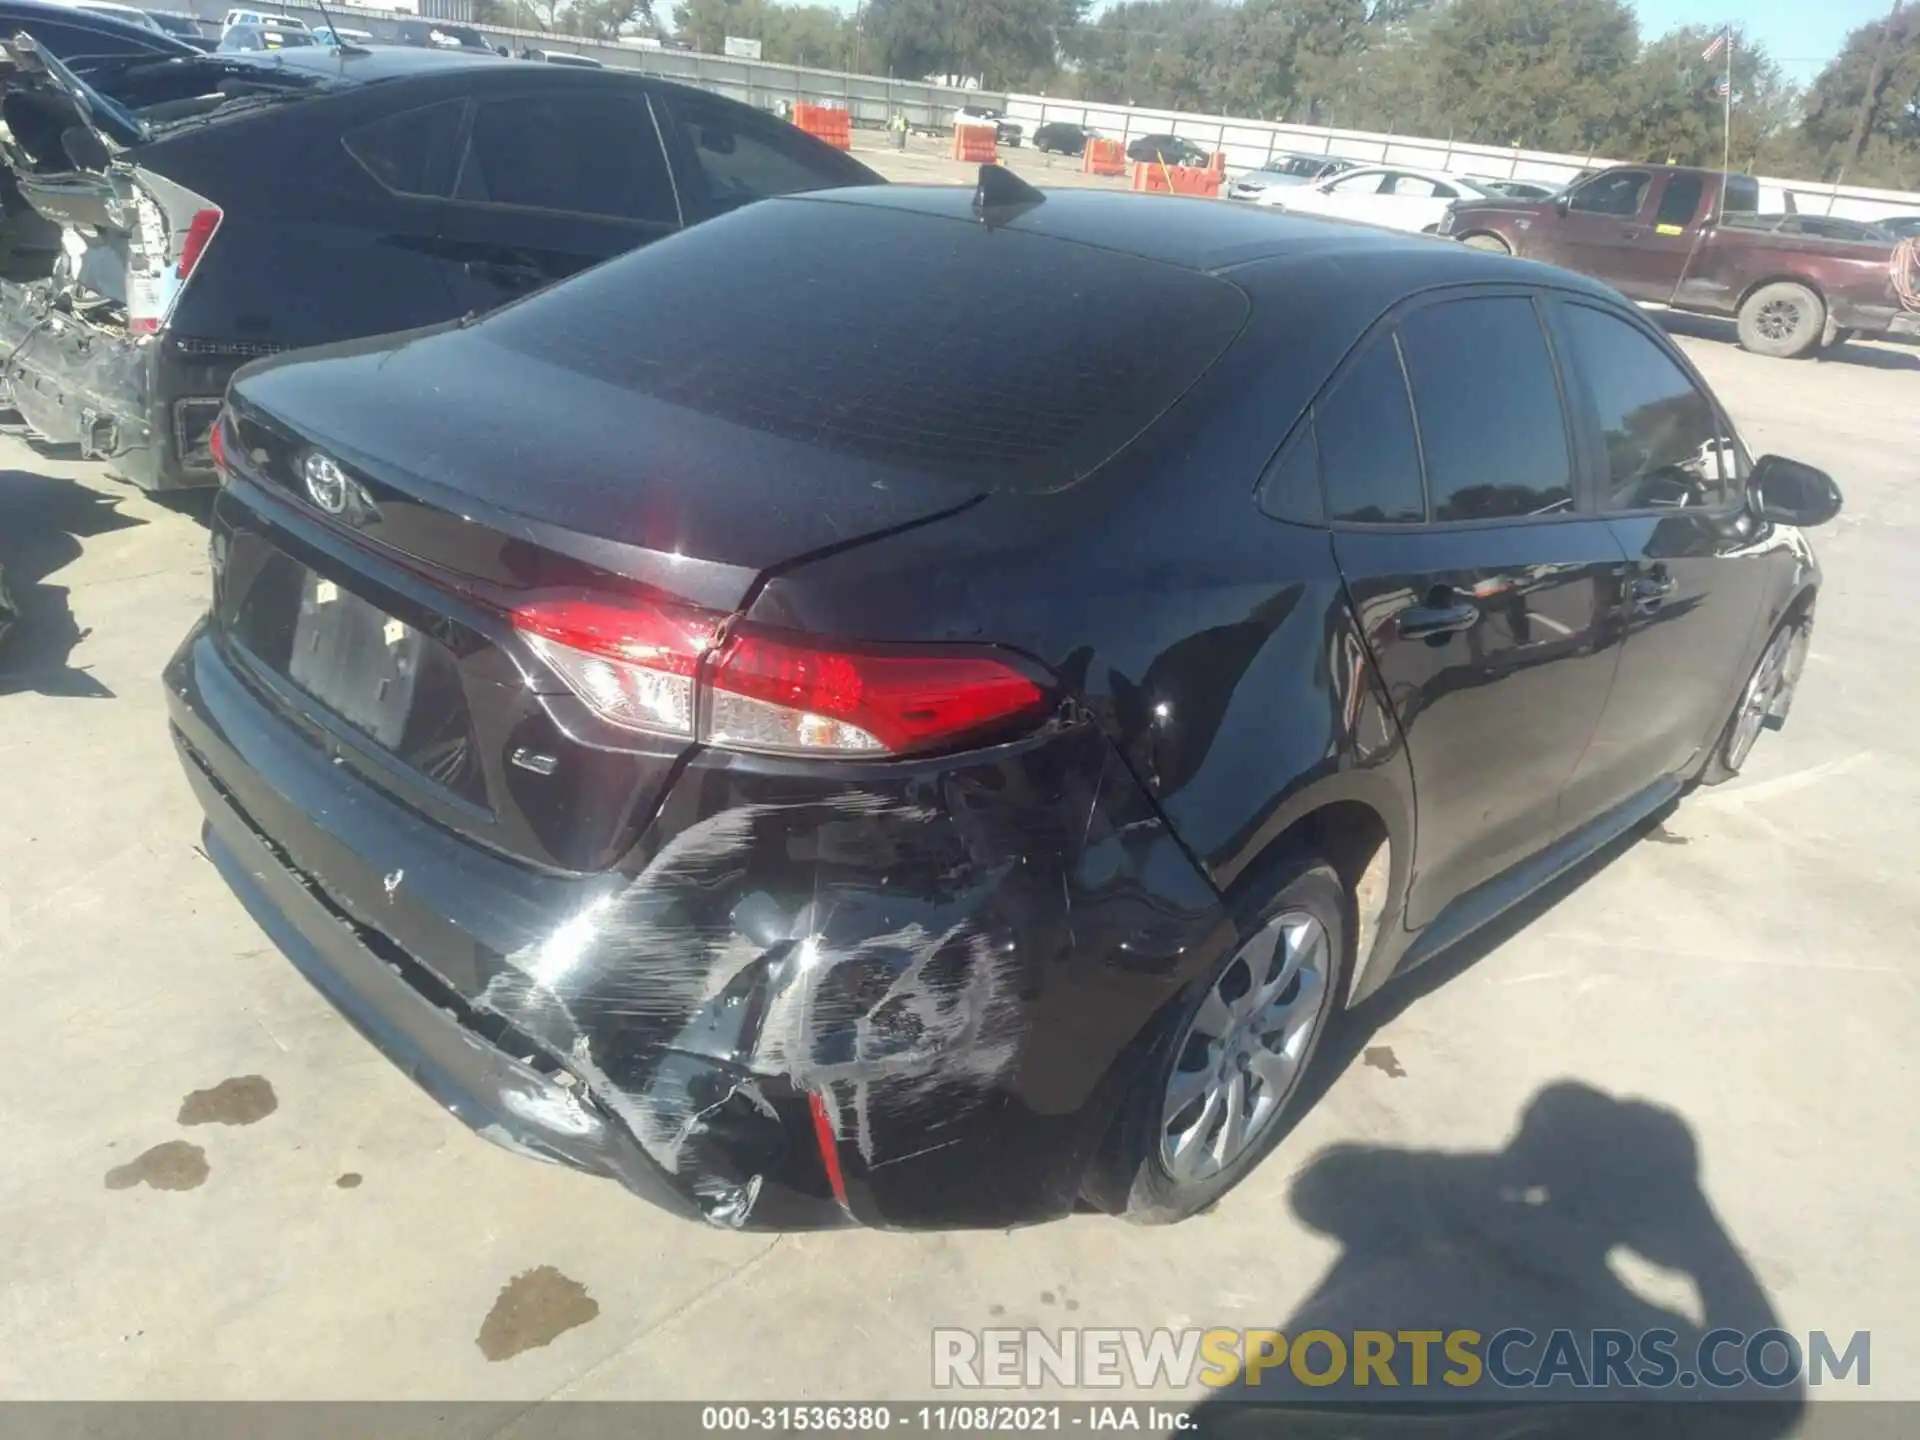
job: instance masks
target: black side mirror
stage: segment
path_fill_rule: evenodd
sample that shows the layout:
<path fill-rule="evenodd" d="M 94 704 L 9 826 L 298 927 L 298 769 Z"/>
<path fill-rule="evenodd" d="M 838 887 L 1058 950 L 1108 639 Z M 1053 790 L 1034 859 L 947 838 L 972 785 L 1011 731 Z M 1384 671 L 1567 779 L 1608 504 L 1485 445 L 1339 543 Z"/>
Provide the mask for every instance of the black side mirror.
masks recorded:
<path fill-rule="evenodd" d="M 1560 215 L 1565 216 L 1570 212 L 1572 195 L 1570 191 L 1563 191 L 1555 196 L 1552 203 L 1555 209 Z"/>
<path fill-rule="evenodd" d="M 1817 468 L 1775 455 L 1765 455 L 1756 462 L 1749 481 L 1749 491 L 1753 503 L 1762 517 L 1773 522 L 1808 527 L 1824 524 L 1840 513 L 1843 503 L 1841 492 L 1832 477 Z"/>

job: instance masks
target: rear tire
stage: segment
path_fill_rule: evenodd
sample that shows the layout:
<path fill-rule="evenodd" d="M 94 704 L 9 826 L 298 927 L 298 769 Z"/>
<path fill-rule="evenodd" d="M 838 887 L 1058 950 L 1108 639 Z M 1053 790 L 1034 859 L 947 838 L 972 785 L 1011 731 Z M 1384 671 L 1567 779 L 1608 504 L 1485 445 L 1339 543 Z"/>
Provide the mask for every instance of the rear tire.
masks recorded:
<path fill-rule="evenodd" d="M 1780 281 L 1758 287 L 1740 307 L 1737 320 L 1739 343 L 1749 351 L 1778 358 L 1796 358 L 1808 354 L 1819 345 L 1826 319 L 1824 303 L 1814 291 L 1796 282 Z"/>
<path fill-rule="evenodd" d="M 1495 235 L 1484 233 L 1476 233 L 1461 237 L 1460 243 L 1467 247 L 1488 252 L 1509 255 L 1513 253 L 1511 247 L 1502 239 Z"/>
<path fill-rule="evenodd" d="M 1239 944 L 1172 1006 L 1160 1036 L 1131 1082 L 1085 1188 L 1091 1202 L 1136 1224 L 1165 1224 L 1182 1220 L 1211 1205 L 1255 1168 L 1293 1126 L 1296 1100 L 1325 1030 L 1340 1006 L 1348 960 L 1350 900 L 1332 866 L 1316 855 L 1303 852 L 1284 861 L 1269 899 L 1239 922 Z"/>

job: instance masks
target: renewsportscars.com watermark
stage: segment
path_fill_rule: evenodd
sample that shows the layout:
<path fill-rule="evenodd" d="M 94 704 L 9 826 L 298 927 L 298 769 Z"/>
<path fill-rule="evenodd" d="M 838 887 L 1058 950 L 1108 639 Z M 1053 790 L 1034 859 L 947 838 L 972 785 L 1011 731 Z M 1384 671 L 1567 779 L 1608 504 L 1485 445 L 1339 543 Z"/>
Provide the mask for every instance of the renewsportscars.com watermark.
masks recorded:
<path fill-rule="evenodd" d="M 932 1334 L 932 1383 L 936 1389 L 1129 1388 L 1135 1390 L 1242 1387 L 1343 1387 L 1445 1394 L 1487 1390 L 1722 1391 L 1844 1384 L 1863 1389 L 1871 1384 L 1871 1331 L 1854 1331 L 1840 1344 L 1824 1330 L 1799 1337 L 1783 1330 L 1709 1330 L 1688 1347 L 1673 1330 L 1497 1330 L 1307 1330 L 1291 1335 L 1272 1329 L 1066 1329 L 935 1329 Z"/>

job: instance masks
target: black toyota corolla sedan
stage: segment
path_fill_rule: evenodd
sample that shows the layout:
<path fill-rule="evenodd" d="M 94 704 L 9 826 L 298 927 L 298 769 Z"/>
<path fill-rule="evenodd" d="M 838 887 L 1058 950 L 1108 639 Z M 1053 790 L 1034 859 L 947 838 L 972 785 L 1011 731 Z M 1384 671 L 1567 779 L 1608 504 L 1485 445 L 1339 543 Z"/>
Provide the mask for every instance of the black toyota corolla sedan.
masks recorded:
<path fill-rule="evenodd" d="M 1278 1139 L 1328 1021 L 1700 782 L 1724 780 L 1786 709 L 1812 624 L 1819 574 L 1800 529 L 1838 510 L 1831 480 L 1789 459 L 1750 460 L 1719 404 L 1668 340 L 1614 293 L 1574 275 L 1431 241 L 1246 209 L 1086 191 L 1037 192 L 999 171 L 981 189 L 856 188 L 747 207 L 473 321 L 264 360 L 239 375 L 218 428 L 213 605 L 166 671 L 174 739 L 206 814 L 206 849 L 249 912 L 326 996 L 458 1117 L 511 1149 L 607 1174 L 660 1204 L 728 1226 L 995 1226 L 1061 1215 L 1082 1201 L 1147 1222 L 1187 1216 L 1243 1177 Z"/>

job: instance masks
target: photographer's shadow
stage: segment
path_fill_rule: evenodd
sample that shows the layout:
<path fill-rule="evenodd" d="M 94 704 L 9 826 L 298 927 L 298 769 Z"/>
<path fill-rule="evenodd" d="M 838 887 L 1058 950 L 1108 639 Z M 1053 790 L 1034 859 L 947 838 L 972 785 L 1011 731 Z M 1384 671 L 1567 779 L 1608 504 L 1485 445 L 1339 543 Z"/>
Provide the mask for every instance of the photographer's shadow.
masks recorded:
<path fill-rule="evenodd" d="M 1302 1222 L 1342 1243 L 1342 1254 L 1306 1301 L 1279 1328 L 1289 1339 L 1323 1329 L 1351 1344 L 1355 1331 L 1478 1331 L 1485 1374 L 1472 1386 L 1449 1386 L 1441 1377 L 1468 1372 L 1432 1344 L 1427 1387 L 1410 1387 L 1411 1358 L 1403 1344 L 1391 1356 L 1399 1387 L 1305 1386 L 1285 1366 L 1229 1389 L 1198 1413 L 1213 1433 L 1368 1436 L 1717 1436 L 1766 1437 L 1793 1434 L 1804 1406 L 1801 1383 L 1714 1388 L 1697 1371 L 1702 1339 L 1719 1328 L 1741 1332 L 1742 1341 L 1713 1351 L 1721 1376 L 1747 1368 L 1745 1338 L 1778 1326 L 1771 1303 L 1702 1191 L 1694 1134 L 1679 1114 L 1653 1104 L 1617 1099 L 1581 1083 L 1563 1080 L 1537 1093 L 1507 1146 L 1497 1152 L 1441 1153 L 1361 1146 L 1336 1146 L 1317 1157 L 1291 1186 L 1291 1205 Z M 1672 1331 L 1673 1384 L 1656 1389 L 1624 1386 L 1603 1367 L 1576 1390 L 1564 1365 L 1543 1366 L 1552 1332 L 1572 1332 L 1576 1375 L 1590 1367 L 1595 1330 L 1623 1332 L 1639 1342 L 1651 1332 Z M 1309 1404 L 1320 1414 L 1235 1410 L 1249 1400 Z M 1531 1331 L 1536 1341 L 1506 1346 L 1496 1363 L 1487 1344 L 1499 1331 Z M 1495 1384 L 1495 1362 L 1509 1379 L 1558 1370 L 1551 1385 Z M 1658 1359 L 1636 1353 L 1625 1365 L 1641 1377 L 1657 1374 Z M 1782 1369 L 1784 1352 L 1776 1344 L 1762 1359 L 1767 1371 Z M 1422 1405 L 1423 1414 L 1373 1410 L 1394 1403 Z M 1318 1349 L 1309 1372 L 1325 1371 L 1329 1352 Z"/>

